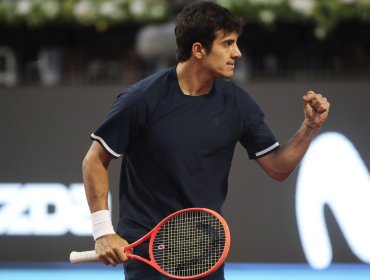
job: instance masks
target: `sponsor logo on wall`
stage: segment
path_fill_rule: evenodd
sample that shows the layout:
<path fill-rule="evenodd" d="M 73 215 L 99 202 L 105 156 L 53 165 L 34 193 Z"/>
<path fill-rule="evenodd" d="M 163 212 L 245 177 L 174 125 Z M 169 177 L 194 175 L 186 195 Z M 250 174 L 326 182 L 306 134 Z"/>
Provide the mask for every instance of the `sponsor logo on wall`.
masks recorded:
<path fill-rule="evenodd" d="M 82 183 L 74 183 L 68 186 L 58 183 L 28 183 L 24 184 L 18 183 L 4 183 L 0 185 L 0 235 L 27 236 L 60 236 L 69 233 L 78 236 L 92 236 L 91 227 L 90 214 L 85 195 L 84 188 Z M 109 202 L 112 200 L 109 195 Z"/>
<path fill-rule="evenodd" d="M 296 195 L 296 211 L 299 234 L 306 259 L 313 268 L 324 269 L 332 263 L 332 245 L 335 246 L 335 242 L 331 242 L 324 214 L 324 207 L 329 207 L 350 249 L 359 260 L 370 264 L 370 178 L 368 169 L 357 150 L 350 140 L 340 133 L 330 132 L 320 135 L 315 139 L 301 164 L 298 176 Z"/>

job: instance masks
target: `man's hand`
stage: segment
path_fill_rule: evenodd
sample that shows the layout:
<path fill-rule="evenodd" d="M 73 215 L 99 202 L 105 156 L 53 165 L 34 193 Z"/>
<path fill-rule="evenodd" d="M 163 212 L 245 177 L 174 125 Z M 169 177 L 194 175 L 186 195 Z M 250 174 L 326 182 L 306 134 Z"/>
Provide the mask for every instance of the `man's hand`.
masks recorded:
<path fill-rule="evenodd" d="M 320 128 L 327 118 L 329 112 L 330 104 L 325 97 L 312 91 L 308 91 L 307 95 L 303 96 L 303 102 L 305 119 L 305 123 L 308 128 Z"/>
<path fill-rule="evenodd" d="M 95 250 L 101 261 L 107 265 L 115 266 L 120 263 L 125 262 L 129 259 L 124 253 L 124 247 L 129 246 L 128 242 L 116 234 L 111 235 L 105 235 L 97 239 L 95 243 Z"/>

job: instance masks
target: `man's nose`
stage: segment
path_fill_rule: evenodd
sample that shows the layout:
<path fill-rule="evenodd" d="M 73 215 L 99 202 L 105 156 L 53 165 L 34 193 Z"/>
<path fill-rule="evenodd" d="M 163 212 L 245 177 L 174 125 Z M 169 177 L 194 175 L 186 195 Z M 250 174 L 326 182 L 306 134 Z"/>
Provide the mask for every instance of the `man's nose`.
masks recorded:
<path fill-rule="evenodd" d="M 232 57 L 234 59 L 239 59 L 242 55 L 240 51 L 238 46 L 236 45 L 234 49 L 233 48 Z"/>

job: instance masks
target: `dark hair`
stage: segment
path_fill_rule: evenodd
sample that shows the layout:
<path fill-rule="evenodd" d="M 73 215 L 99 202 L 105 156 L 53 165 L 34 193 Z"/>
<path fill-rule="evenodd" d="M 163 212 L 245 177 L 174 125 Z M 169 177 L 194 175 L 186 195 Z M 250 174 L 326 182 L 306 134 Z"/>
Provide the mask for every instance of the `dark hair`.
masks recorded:
<path fill-rule="evenodd" d="M 243 25 L 243 21 L 238 17 L 225 8 L 214 3 L 203 1 L 197 1 L 191 3 L 183 8 L 181 12 L 177 15 L 175 31 L 177 47 L 177 59 L 179 63 L 187 60 L 190 58 L 192 50 L 192 45 L 196 42 L 200 43 L 206 48 L 207 52 L 211 51 L 213 42 L 215 39 L 217 31 L 222 30 L 226 32 L 237 32 L 239 35 L 242 31 Z"/>

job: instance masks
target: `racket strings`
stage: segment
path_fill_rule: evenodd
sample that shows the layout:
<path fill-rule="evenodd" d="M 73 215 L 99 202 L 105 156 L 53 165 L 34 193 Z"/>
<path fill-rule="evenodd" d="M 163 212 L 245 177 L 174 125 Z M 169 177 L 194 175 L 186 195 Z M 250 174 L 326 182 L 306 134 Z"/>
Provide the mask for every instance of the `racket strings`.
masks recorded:
<path fill-rule="evenodd" d="M 153 244 L 153 256 L 158 265 L 169 274 L 177 276 L 191 276 L 201 274 L 212 268 L 218 261 L 223 253 L 226 240 L 224 228 L 218 218 L 207 212 L 201 211 L 192 211 L 188 212 L 184 212 L 176 216 L 164 223 L 155 237 Z"/>

